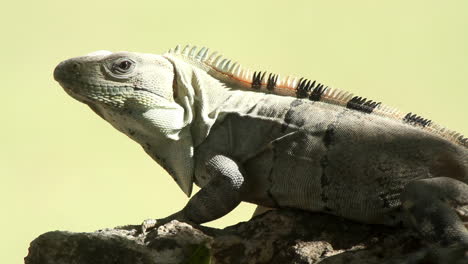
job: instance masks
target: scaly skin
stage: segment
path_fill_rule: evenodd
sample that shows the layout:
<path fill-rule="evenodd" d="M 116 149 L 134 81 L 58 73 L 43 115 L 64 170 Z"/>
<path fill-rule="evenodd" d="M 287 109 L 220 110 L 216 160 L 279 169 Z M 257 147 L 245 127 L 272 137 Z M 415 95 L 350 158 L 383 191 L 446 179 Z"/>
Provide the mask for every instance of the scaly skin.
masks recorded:
<path fill-rule="evenodd" d="M 402 222 L 416 229 L 424 240 L 440 245 L 439 249 L 431 253 L 442 261 L 456 259 L 464 261 L 463 254 L 468 246 L 468 233 L 463 224 L 468 215 L 468 149 L 462 136 L 448 138 L 425 129 L 429 121 L 406 116 L 403 123 L 400 114 L 389 113 L 399 118 L 390 118 L 383 114 L 371 113 L 374 108 L 384 114 L 384 109 L 375 103 L 366 103 L 355 98 L 348 102 L 328 103 L 333 97 L 321 99 L 315 95 L 307 98 L 270 94 L 252 90 L 241 90 L 243 84 L 216 77 L 211 69 L 169 54 L 165 56 L 125 52 L 114 53 L 103 51 L 61 62 L 55 70 L 54 77 L 72 97 L 88 105 L 100 116 L 141 145 L 150 156 L 169 172 L 185 193 L 190 197 L 193 181 L 202 188 L 183 209 L 166 218 L 146 221 L 142 227 L 149 229 L 174 219 L 201 224 L 216 219 L 230 212 L 243 200 L 272 208 L 290 207 L 312 211 L 320 211 L 367 223 L 394 225 Z M 261 76 L 255 76 L 251 87 L 262 87 Z M 269 83 L 265 87 L 271 90 L 275 88 Z"/>

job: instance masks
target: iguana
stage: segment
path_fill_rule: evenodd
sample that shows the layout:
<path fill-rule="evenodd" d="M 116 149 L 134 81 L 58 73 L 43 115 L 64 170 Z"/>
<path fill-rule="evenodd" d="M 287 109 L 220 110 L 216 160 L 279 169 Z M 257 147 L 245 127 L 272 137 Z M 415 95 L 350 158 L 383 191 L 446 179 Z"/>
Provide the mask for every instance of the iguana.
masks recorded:
<path fill-rule="evenodd" d="M 161 55 L 124 52 L 99 51 L 61 62 L 54 71 L 54 77 L 69 95 L 82 102 L 117 129 L 141 145 L 146 152 L 170 174 L 186 195 L 190 197 L 193 183 L 201 187 L 182 210 L 164 219 L 144 221 L 143 228 L 148 230 L 174 219 L 200 224 L 223 216 L 232 210 L 242 201 L 273 208 L 285 207 L 324 212 L 365 223 L 392 225 L 403 223 L 417 230 L 423 240 L 437 244 L 437 250 L 425 252 L 445 260 L 452 259 L 468 262 L 468 232 L 464 225 L 468 218 L 468 138 L 413 113 L 404 113 L 383 104 L 303 78 L 283 77 L 276 74 L 249 70 L 207 49 L 187 45 L 183 49 L 179 46 Z"/>

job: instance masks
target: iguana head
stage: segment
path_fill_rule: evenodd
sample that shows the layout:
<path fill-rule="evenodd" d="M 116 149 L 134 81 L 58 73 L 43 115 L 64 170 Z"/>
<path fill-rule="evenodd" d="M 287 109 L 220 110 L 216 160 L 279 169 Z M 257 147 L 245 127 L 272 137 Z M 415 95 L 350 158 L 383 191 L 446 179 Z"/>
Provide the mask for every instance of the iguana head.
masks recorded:
<path fill-rule="evenodd" d="M 54 72 L 54 77 L 69 94 L 76 99 L 90 105 L 99 105 L 106 108 L 124 109 L 128 103 L 143 109 L 159 105 L 164 101 L 170 102 L 174 101 L 173 93 L 174 69 L 173 65 L 166 59 L 162 56 L 127 52 L 120 52 L 114 53 L 107 51 L 96 51 L 85 56 L 73 58 L 62 62 L 57 66 Z"/>
<path fill-rule="evenodd" d="M 98 51 L 87 55 L 66 60 L 60 63 L 54 71 L 54 77 L 69 95 L 91 107 L 95 112 L 119 130 L 142 145 L 146 152 L 169 172 L 187 195 L 191 193 L 193 177 L 193 143 L 191 126 L 193 122 L 194 110 L 193 104 L 195 93 L 190 80 L 192 72 L 188 66 L 182 71 L 183 65 L 177 71 L 174 63 L 163 56 L 159 55 L 125 52 Z"/>

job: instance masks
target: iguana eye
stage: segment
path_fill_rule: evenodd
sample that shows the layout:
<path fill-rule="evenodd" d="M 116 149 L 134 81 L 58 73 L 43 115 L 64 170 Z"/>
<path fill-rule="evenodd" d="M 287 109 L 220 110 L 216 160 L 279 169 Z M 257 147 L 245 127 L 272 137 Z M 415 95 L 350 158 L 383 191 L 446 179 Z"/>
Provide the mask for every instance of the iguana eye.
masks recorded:
<path fill-rule="evenodd" d="M 128 59 L 120 59 L 118 60 L 117 60 L 112 64 L 111 71 L 116 74 L 123 74 L 128 73 L 132 70 L 134 66 L 134 62 Z"/>
<path fill-rule="evenodd" d="M 125 70 L 125 71 L 129 69 L 131 65 L 131 62 L 126 60 L 124 61 L 122 61 L 118 66 L 120 69 Z"/>

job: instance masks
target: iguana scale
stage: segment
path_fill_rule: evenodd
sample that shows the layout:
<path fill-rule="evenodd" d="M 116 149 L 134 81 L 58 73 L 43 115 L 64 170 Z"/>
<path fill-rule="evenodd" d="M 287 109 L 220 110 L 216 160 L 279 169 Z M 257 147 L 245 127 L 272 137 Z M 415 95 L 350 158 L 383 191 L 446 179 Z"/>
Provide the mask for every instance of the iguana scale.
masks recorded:
<path fill-rule="evenodd" d="M 404 113 L 386 105 L 305 79 L 249 70 L 206 49 L 187 45 L 183 50 L 178 46 L 163 55 L 101 51 L 64 61 L 55 68 L 54 77 L 71 96 L 87 105 L 109 123 L 135 141 L 170 174 L 185 193 L 190 197 L 193 183 L 201 188 L 181 211 L 163 219 L 145 221 L 143 227 L 149 229 L 175 219 L 199 224 L 216 219 L 230 212 L 242 201 L 273 208 L 287 207 L 324 212 L 365 223 L 393 225 L 403 223 L 416 229 L 424 240 L 438 245 L 438 249 L 430 253 L 444 261 L 448 259 L 466 261 L 464 253 L 468 247 L 468 232 L 464 226 L 468 218 L 468 139 L 462 135 L 412 113 Z"/>

